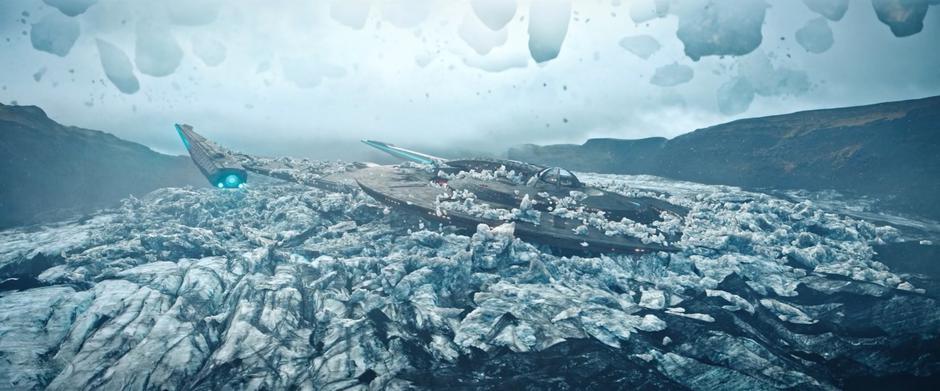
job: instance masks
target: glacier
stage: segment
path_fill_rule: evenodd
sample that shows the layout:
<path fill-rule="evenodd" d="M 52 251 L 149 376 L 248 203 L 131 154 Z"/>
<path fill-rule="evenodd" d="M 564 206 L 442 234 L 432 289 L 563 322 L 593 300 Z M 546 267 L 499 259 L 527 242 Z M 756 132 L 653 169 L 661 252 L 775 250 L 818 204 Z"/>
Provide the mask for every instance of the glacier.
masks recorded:
<path fill-rule="evenodd" d="M 940 370 L 936 347 L 940 336 L 940 315 L 935 294 L 876 260 L 873 246 L 905 240 L 899 229 L 833 211 L 810 200 L 796 200 L 724 186 L 703 185 L 648 176 L 578 174 L 585 183 L 628 195 L 656 197 L 690 209 L 687 216 L 658 223 L 660 231 L 681 233 L 676 244 L 682 251 L 628 256 L 561 256 L 513 237 L 511 226 L 481 227 L 466 235 L 389 209 L 362 194 L 332 193 L 279 181 L 256 181 L 241 191 L 168 187 L 83 218 L 52 225 L 0 230 L 0 389 L 279 389 L 564 388 L 641 387 L 659 389 L 771 389 L 775 388 L 838 389 L 867 376 L 937 376 Z M 293 160 L 284 174 L 301 176 L 314 170 L 343 169 L 344 164 Z M 644 227 L 622 226 L 631 233 Z"/>

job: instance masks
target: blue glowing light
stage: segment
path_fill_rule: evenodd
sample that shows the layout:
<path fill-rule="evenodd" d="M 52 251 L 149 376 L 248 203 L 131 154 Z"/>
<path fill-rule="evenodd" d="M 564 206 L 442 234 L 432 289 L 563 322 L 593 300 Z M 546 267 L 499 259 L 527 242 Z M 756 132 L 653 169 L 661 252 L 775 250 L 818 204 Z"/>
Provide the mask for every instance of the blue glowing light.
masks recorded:
<path fill-rule="evenodd" d="M 222 182 L 219 182 L 217 185 L 218 188 L 223 188 L 224 186 Z"/>
<path fill-rule="evenodd" d="M 238 186 L 241 182 L 238 176 L 234 174 L 229 174 L 229 175 L 225 177 L 224 182 L 227 187 L 238 187 Z"/>

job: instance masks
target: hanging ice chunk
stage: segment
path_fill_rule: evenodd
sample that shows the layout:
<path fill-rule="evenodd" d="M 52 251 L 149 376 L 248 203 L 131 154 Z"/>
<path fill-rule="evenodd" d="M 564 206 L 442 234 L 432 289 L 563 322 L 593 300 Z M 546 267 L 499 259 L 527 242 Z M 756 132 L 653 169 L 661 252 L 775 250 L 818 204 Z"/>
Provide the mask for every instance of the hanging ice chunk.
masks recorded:
<path fill-rule="evenodd" d="M 768 6 L 764 0 L 719 1 L 711 0 L 689 0 L 675 4 L 676 12 L 679 18 L 677 36 L 683 42 L 686 55 L 696 61 L 703 56 L 714 55 L 744 55 L 756 49 L 762 41 L 761 29 Z"/>
<path fill-rule="evenodd" d="M 335 0 L 330 3 L 330 15 L 332 19 L 348 27 L 358 30 L 364 27 L 369 15 L 371 5 L 369 0 Z"/>
<path fill-rule="evenodd" d="M 381 13 L 384 19 L 393 25 L 400 28 L 412 28 L 416 27 L 427 18 L 430 12 L 431 4 L 429 0 L 387 0 L 382 3 L 381 9 Z"/>
<path fill-rule="evenodd" d="M 749 81 L 741 77 L 737 77 L 726 82 L 718 89 L 717 98 L 718 107 L 721 112 L 726 115 L 733 115 L 745 112 L 753 100 L 755 93 Z"/>
<path fill-rule="evenodd" d="M 631 2 L 630 9 L 630 18 L 636 23 L 643 23 L 653 19 L 665 17 L 668 13 L 670 4 L 668 0 L 640 0 Z"/>
<path fill-rule="evenodd" d="M 80 27 L 78 21 L 56 12 L 52 12 L 47 14 L 38 22 L 32 25 L 30 32 L 30 40 L 33 48 L 62 57 L 67 55 L 80 34 Z"/>
<path fill-rule="evenodd" d="M 458 30 L 458 35 L 471 47 L 480 55 L 485 55 L 490 52 L 493 48 L 505 44 L 508 38 L 508 34 L 506 29 L 495 31 L 491 30 L 475 17 L 471 15 L 466 15 Z"/>
<path fill-rule="evenodd" d="M 803 0 L 803 2 L 810 10 L 819 14 L 832 21 L 838 21 L 842 19 L 848 8 L 849 4 L 849 0 Z"/>
<path fill-rule="evenodd" d="M 661 48 L 661 46 L 657 40 L 651 36 L 647 35 L 639 35 L 635 36 L 623 37 L 619 42 L 620 46 L 637 56 L 643 59 L 647 59 Z"/>
<path fill-rule="evenodd" d="M 796 41 L 807 51 L 813 53 L 823 53 L 832 47 L 833 43 L 833 34 L 825 18 L 820 17 L 809 21 L 806 25 L 798 30 L 795 35 Z"/>
<path fill-rule="evenodd" d="M 90 7 L 95 4 L 98 0 L 43 0 L 44 3 L 57 9 L 65 15 L 73 17 L 82 14 Z"/>
<path fill-rule="evenodd" d="M 879 20 L 890 27 L 893 34 L 898 37 L 903 37 L 912 35 L 920 32 L 923 28 L 923 20 L 925 16 L 929 5 L 928 0 L 872 0 L 872 4 Z"/>
<path fill-rule="evenodd" d="M 122 92 L 126 94 L 131 94 L 136 93 L 139 89 L 139 83 L 134 73 L 132 65 L 127 55 L 119 48 L 110 43 L 98 38 L 96 41 L 102 67 L 108 79 Z"/>
<path fill-rule="evenodd" d="M 691 81 L 694 75 L 694 72 L 691 67 L 676 63 L 658 67 L 650 80 L 650 83 L 662 87 L 669 87 L 678 85 Z"/>
<path fill-rule="evenodd" d="M 141 22 L 137 24 L 135 48 L 135 61 L 138 71 L 151 76 L 160 77 L 172 74 L 180 64 L 183 53 L 175 38 L 166 26 L 158 26 L 148 22 Z"/>
<path fill-rule="evenodd" d="M 782 67 L 774 67 L 767 55 L 760 50 L 742 58 L 738 61 L 738 72 L 740 76 L 746 78 L 753 87 L 756 94 L 764 96 L 789 95 L 797 95 L 809 90 L 810 86 L 808 75 L 803 71 Z"/>
<path fill-rule="evenodd" d="M 501 30 L 511 21 L 515 14 L 517 9 L 517 0 L 471 0 L 471 7 L 478 18 L 490 29 L 494 31 Z"/>
<path fill-rule="evenodd" d="M 559 54 L 566 35 L 571 13 L 571 2 L 567 0 L 539 0 L 533 2 L 530 7 L 529 24 L 528 28 L 529 38 L 528 48 L 532 57 L 538 64 L 556 58 Z"/>
<path fill-rule="evenodd" d="M 222 4 L 222 0 L 164 0 L 170 20 L 173 24 L 192 26 L 205 25 L 211 23 L 216 20 L 220 11 Z"/>
<path fill-rule="evenodd" d="M 213 67 L 222 63 L 226 59 L 227 51 L 223 43 L 218 40 L 209 37 L 203 34 L 196 34 L 192 40 L 193 50 L 194 54 L 202 60 L 207 66 Z"/>

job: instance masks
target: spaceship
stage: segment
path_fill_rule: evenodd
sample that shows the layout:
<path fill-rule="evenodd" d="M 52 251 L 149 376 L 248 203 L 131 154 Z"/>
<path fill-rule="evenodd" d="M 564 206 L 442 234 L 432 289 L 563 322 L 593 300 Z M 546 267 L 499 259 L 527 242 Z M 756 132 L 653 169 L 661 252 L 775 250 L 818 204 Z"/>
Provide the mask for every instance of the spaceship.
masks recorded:
<path fill-rule="evenodd" d="M 638 253 L 679 250 L 670 244 L 679 239 L 676 234 L 654 232 L 660 240 L 626 234 L 610 227 L 628 227 L 638 224 L 648 231 L 657 222 L 671 217 L 680 218 L 687 213 L 686 209 L 654 197 L 630 197 L 583 184 L 574 173 L 560 167 L 548 167 L 519 161 L 485 158 L 445 159 L 374 140 L 361 140 L 365 144 L 406 161 L 398 165 L 381 165 L 370 163 L 353 163 L 340 170 L 307 170 L 302 173 L 285 169 L 275 161 L 227 150 L 195 132 L 191 126 L 178 124 L 176 128 L 194 163 L 213 185 L 220 188 L 241 188 L 247 183 L 247 171 L 333 192 L 362 192 L 390 208 L 463 231 L 474 232 L 480 224 L 509 227 L 517 238 L 567 254 Z"/>

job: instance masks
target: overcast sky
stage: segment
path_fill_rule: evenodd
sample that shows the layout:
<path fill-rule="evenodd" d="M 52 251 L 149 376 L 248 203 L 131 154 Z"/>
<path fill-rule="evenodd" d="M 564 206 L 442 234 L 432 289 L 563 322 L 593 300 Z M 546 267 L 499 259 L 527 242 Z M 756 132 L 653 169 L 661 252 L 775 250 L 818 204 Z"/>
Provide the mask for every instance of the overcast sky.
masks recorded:
<path fill-rule="evenodd" d="M 183 153 L 172 126 L 176 122 L 190 123 L 207 136 L 243 152 L 323 158 L 367 159 L 357 139 L 373 138 L 415 148 L 498 151 L 519 143 L 581 143 L 592 137 L 668 137 L 739 118 L 940 95 L 940 9 L 939 0 L 810 0 L 800 1 L 612 0 L 448 0 L 238 1 L 0 0 L 0 102 L 38 105 L 59 123 L 103 130 L 167 153 Z"/>

